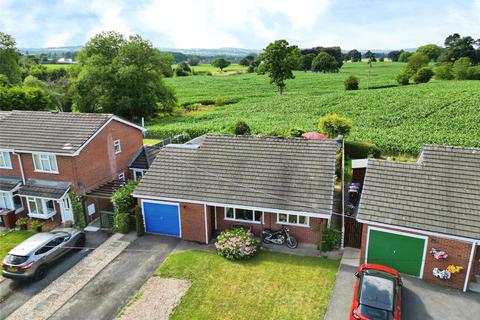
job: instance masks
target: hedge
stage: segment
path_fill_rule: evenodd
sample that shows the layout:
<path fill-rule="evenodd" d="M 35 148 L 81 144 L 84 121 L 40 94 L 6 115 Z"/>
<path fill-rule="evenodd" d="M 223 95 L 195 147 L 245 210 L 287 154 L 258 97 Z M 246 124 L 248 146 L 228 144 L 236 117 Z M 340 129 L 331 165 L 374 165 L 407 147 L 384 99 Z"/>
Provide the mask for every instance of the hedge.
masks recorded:
<path fill-rule="evenodd" d="M 358 141 L 345 141 L 345 153 L 347 158 L 354 159 L 361 159 L 373 157 L 374 158 L 381 158 L 381 152 L 379 148 L 374 144 L 368 142 Z"/>

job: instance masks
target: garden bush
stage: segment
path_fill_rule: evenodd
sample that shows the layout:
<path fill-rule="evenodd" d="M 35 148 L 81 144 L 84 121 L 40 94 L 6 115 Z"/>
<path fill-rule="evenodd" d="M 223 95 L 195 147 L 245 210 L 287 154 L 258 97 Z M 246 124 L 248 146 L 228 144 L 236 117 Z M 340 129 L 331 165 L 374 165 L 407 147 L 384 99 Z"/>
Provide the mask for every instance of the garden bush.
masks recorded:
<path fill-rule="evenodd" d="M 418 70 L 413 79 L 416 84 L 423 83 L 427 83 L 432 78 L 434 74 L 431 68 L 427 67 L 422 67 L 422 68 Z"/>
<path fill-rule="evenodd" d="M 469 68 L 471 62 L 470 58 L 466 57 L 462 57 L 455 61 L 453 65 L 453 73 L 456 79 L 459 80 L 464 80 L 468 79 Z"/>
<path fill-rule="evenodd" d="M 248 135 L 251 133 L 251 129 L 250 128 L 246 122 L 242 120 L 240 120 L 235 124 L 235 128 L 234 131 L 236 135 Z"/>
<path fill-rule="evenodd" d="M 143 215 L 140 209 L 141 208 L 137 208 L 136 212 L 135 210 L 136 226 L 136 232 L 138 236 L 143 236 L 145 233 L 144 224 Z"/>
<path fill-rule="evenodd" d="M 410 75 L 406 72 L 401 72 L 397 77 L 396 79 L 399 84 L 402 85 L 408 85 L 409 83 Z"/>
<path fill-rule="evenodd" d="M 435 74 L 435 78 L 441 80 L 450 80 L 454 79 L 453 70 L 453 64 L 451 63 L 443 63 L 436 69 Z"/>
<path fill-rule="evenodd" d="M 217 251 L 219 255 L 226 258 L 230 260 L 238 260 L 247 259 L 251 257 L 257 253 L 258 249 L 258 242 L 253 236 L 251 232 L 241 228 L 234 228 L 236 229 L 225 230 L 218 236 L 215 244 Z"/>
<path fill-rule="evenodd" d="M 321 251 L 326 252 L 331 251 L 337 248 L 338 248 L 341 237 L 341 236 L 340 232 L 332 228 L 328 227 L 326 227 L 325 229 L 324 227 L 322 234 Z"/>
<path fill-rule="evenodd" d="M 346 90 L 358 90 L 359 86 L 359 81 L 357 77 L 355 76 L 351 75 L 344 81 L 345 89 Z"/>
<path fill-rule="evenodd" d="M 381 158 L 381 152 L 379 148 L 375 144 L 367 142 L 359 141 L 345 141 L 345 154 L 347 158 L 354 159 L 377 158 Z"/>
<path fill-rule="evenodd" d="M 468 69 L 468 79 L 473 80 L 480 80 L 480 67 L 478 64 L 477 66 L 473 66 Z"/>
<path fill-rule="evenodd" d="M 75 192 L 71 192 L 70 191 L 69 196 L 71 203 L 74 220 L 74 224 L 79 228 L 83 228 L 87 225 L 82 203 L 82 199 Z"/>
<path fill-rule="evenodd" d="M 305 132 L 305 130 L 298 128 L 292 128 L 290 132 L 290 136 L 295 137 L 301 137 Z"/>
<path fill-rule="evenodd" d="M 134 181 L 132 180 L 125 185 L 114 192 L 111 199 L 114 206 L 114 227 L 115 231 L 122 233 L 128 233 L 130 230 L 130 221 L 129 212 L 134 209 L 136 204 L 136 200 L 131 194 L 135 189 L 139 181 Z"/>
<path fill-rule="evenodd" d="M 335 138 L 340 135 L 346 136 L 350 132 L 352 124 L 350 118 L 341 117 L 336 114 L 330 114 L 321 117 L 319 121 L 318 129 L 323 132 L 330 138 Z"/>
<path fill-rule="evenodd" d="M 129 232 L 130 230 L 130 218 L 128 213 L 126 212 L 118 212 L 116 211 L 114 215 L 114 230 L 121 233 L 125 234 Z"/>

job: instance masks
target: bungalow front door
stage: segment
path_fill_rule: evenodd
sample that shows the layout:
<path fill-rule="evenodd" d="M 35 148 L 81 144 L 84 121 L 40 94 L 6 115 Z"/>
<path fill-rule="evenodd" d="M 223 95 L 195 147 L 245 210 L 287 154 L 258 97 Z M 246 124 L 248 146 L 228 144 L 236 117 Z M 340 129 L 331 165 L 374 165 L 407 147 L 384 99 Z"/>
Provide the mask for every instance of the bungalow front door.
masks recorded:
<path fill-rule="evenodd" d="M 62 199 L 60 200 L 60 204 L 62 215 L 62 222 L 64 223 L 68 221 L 73 222 L 74 222 L 73 212 L 70 199 L 68 195 Z"/>

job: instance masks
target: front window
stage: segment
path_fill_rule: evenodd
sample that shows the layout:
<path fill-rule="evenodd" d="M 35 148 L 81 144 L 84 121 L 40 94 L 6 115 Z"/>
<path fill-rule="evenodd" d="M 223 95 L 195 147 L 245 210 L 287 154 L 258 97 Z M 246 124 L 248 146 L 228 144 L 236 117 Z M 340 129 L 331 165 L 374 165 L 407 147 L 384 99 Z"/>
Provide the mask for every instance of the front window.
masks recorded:
<path fill-rule="evenodd" d="M 121 152 L 121 145 L 120 140 L 115 140 L 114 143 L 114 150 L 115 154 L 117 154 Z"/>
<path fill-rule="evenodd" d="M 307 216 L 295 214 L 279 213 L 277 215 L 277 224 L 295 225 L 298 226 L 309 226 L 309 219 Z"/>
<path fill-rule="evenodd" d="M 11 163 L 10 156 L 9 152 L 4 151 L 0 151 L 0 168 L 5 169 L 12 169 L 12 165 Z"/>
<path fill-rule="evenodd" d="M 33 197 L 28 197 L 27 200 L 28 200 L 29 214 L 31 217 L 43 219 L 47 219 L 55 215 L 55 209 L 54 202 L 53 200 Z"/>
<path fill-rule="evenodd" d="M 126 182 L 125 181 L 125 175 L 126 174 L 122 173 L 118 175 L 119 181 L 122 183 Z"/>
<path fill-rule="evenodd" d="M 7 192 L 0 192 L 0 209 L 14 209 L 11 199 L 11 197 L 9 193 Z"/>
<path fill-rule="evenodd" d="M 261 222 L 263 213 L 262 211 L 257 211 L 245 209 L 233 208 L 225 208 L 225 220 L 230 220 L 246 222 L 259 223 Z"/>
<path fill-rule="evenodd" d="M 56 157 L 55 155 L 43 154 L 33 154 L 33 159 L 34 163 L 35 171 L 41 172 L 58 173 L 58 168 L 57 164 Z"/>
<path fill-rule="evenodd" d="M 133 175 L 135 180 L 139 180 L 143 177 L 144 173 L 143 170 L 133 170 Z"/>

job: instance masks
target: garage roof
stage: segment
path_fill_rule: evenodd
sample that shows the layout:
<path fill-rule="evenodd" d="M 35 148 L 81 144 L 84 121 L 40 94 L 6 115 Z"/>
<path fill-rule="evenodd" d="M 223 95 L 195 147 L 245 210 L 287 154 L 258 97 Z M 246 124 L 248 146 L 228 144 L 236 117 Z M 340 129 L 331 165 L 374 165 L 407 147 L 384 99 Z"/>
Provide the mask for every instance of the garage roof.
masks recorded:
<path fill-rule="evenodd" d="M 480 239 L 480 216 L 479 212 L 480 204 L 480 149 L 433 145 L 425 145 L 416 163 L 404 163 L 373 159 L 368 160 L 367 170 L 359 207 L 358 219 L 398 226 L 475 239 Z"/>
<path fill-rule="evenodd" d="M 287 138 L 240 136 L 207 135 L 199 144 L 170 145 L 162 149 L 134 192 L 136 197 L 153 197 L 189 200 L 203 202 L 323 214 L 331 214 L 333 203 L 336 147 L 336 141 L 331 139 L 311 140 L 300 138 Z"/>

